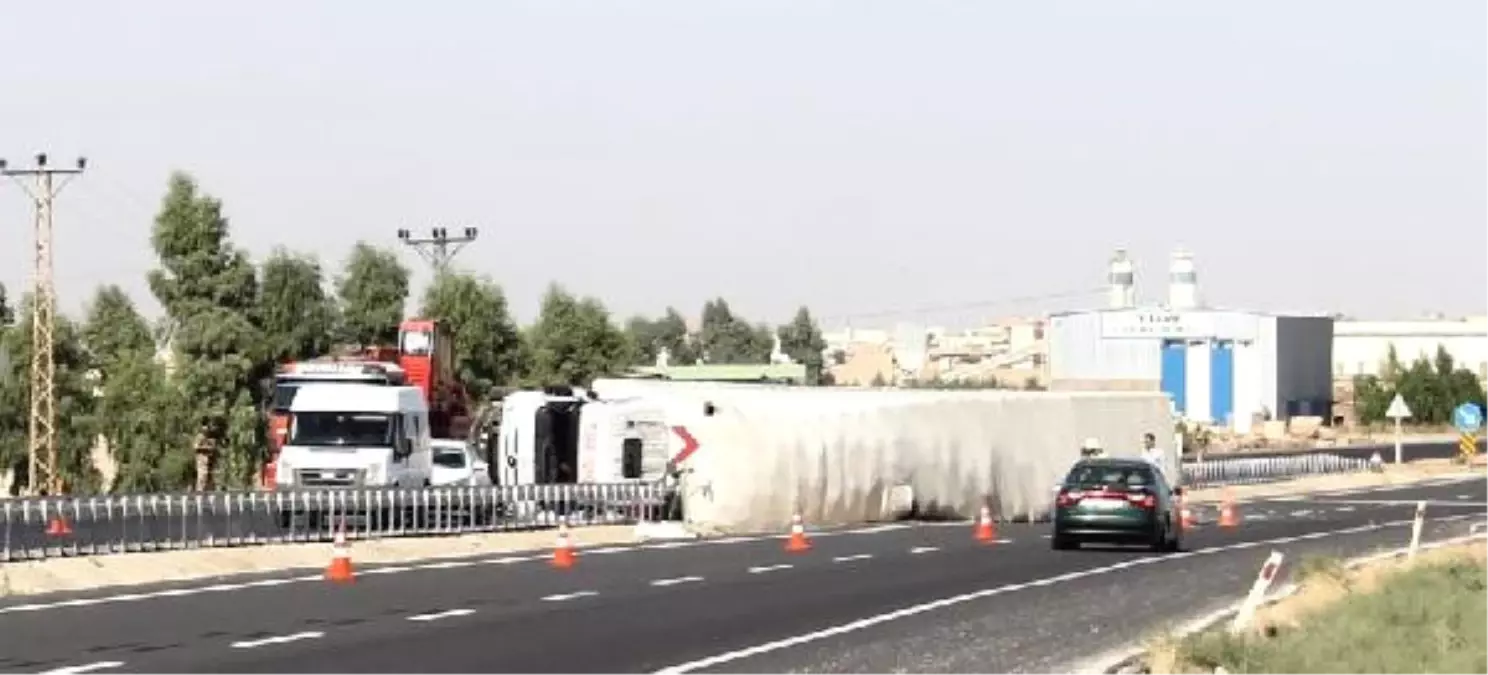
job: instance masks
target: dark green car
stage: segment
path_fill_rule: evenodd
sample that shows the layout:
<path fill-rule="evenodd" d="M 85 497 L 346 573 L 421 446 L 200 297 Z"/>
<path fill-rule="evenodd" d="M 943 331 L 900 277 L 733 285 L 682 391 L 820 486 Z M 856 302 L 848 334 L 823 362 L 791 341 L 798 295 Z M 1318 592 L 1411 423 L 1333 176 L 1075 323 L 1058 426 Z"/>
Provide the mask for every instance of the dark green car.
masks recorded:
<path fill-rule="evenodd" d="M 1060 550 L 1078 548 L 1083 542 L 1145 545 L 1156 551 L 1178 551 L 1181 547 L 1181 528 L 1176 497 L 1182 494 L 1182 489 L 1169 486 L 1161 472 L 1143 459 L 1091 458 L 1078 461 L 1067 475 L 1057 494 L 1053 520 L 1052 547 Z"/>

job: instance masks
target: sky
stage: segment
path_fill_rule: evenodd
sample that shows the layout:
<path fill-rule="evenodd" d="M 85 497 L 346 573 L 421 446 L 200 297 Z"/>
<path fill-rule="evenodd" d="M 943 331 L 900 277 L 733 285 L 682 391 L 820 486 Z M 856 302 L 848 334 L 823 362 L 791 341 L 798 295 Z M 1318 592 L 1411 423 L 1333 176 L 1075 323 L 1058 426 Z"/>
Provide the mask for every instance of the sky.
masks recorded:
<path fill-rule="evenodd" d="M 317 254 L 334 273 L 357 239 L 400 248 L 395 230 L 477 226 L 481 234 L 455 264 L 501 283 L 520 321 L 531 321 L 547 283 L 599 297 L 618 315 L 660 312 L 670 304 L 695 317 L 708 297 L 722 297 L 748 319 L 781 322 L 805 304 L 828 325 L 880 326 L 907 321 L 964 325 L 1003 315 L 1097 306 L 1110 253 L 1124 247 L 1136 258 L 1140 299 L 1162 300 L 1169 252 L 1181 246 L 1193 252 L 1204 298 L 1211 305 L 1271 311 L 1334 311 L 1375 318 L 1485 313 L 1488 259 L 1488 4 L 1480 0 L 1255 2 L 751 0 L 352 2 L 79 1 L 6 4 L 0 12 L 0 155 L 19 165 L 43 149 L 60 163 L 83 153 L 91 164 L 56 202 L 56 274 L 61 310 L 78 315 L 98 284 L 119 283 L 152 315 L 160 313 L 143 278 L 154 263 L 149 231 L 170 171 L 184 169 L 224 203 L 236 242 L 260 259 L 278 245 Z M 14 185 L 0 185 L 0 281 L 18 295 L 31 278 L 30 202 Z M 401 249 L 419 294 L 430 277 L 414 251 Z"/>

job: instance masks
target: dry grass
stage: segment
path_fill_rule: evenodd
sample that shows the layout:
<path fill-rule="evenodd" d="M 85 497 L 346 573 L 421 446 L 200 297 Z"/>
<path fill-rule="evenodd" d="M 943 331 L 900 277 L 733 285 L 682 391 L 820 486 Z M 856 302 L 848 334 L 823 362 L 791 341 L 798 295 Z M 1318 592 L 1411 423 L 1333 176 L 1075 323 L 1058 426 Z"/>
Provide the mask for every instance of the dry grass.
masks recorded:
<path fill-rule="evenodd" d="M 1232 672 L 1365 672 L 1488 672 L 1488 548 L 1478 542 L 1422 553 L 1415 561 L 1388 560 L 1349 571 L 1334 559 L 1316 558 L 1299 563 L 1300 592 L 1257 612 L 1254 633 L 1232 636 L 1221 628 L 1181 639 L 1166 637 L 1153 640 L 1146 659 L 1150 673 L 1213 672 L 1217 666 Z"/>

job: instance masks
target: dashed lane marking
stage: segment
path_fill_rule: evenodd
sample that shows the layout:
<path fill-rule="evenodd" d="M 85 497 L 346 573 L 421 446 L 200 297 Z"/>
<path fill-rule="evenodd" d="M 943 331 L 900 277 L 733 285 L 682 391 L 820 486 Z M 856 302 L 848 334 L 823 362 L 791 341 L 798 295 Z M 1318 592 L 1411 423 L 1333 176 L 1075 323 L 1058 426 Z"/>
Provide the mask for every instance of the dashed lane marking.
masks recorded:
<path fill-rule="evenodd" d="M 835 557 L 831 560 L 835 563 L 842 563 L 870 559 L 874 556 L 867 553 L 860 554 Z"/>
<path fill-rule="evenodd" d="M 475 609 L 461 608 L 442 611 L 411 616 L 406 619 L 410 621 L 427 622 L 447 618 L 466 616 L 475 613 Z"/>
<path fill-rule="evenodd" d="M 65 667 L 47 671 L 44 671 L 43 675 L 68 675 L 91 672 L 101 670 L 116 668 L 125 664 L 121 661 L 100 661 L 92 663 Z"/>
<path fill-rule="evenodd" d="M 760 574 L 782 570 L 790 569 L 794 566 L 790 564 L 777 564 L 774 565 L 750 567 L 747 571 L 751 574 Z"/>
<path fill-rule="evenodd" d="M 939 547 L 929 546 L 924 546 L 920 547 L 914 547 L 908 552 L 913 555 L 934 552 L 939 550 Z"/>
<path fill-rule="evenodd" d="M 231 647 L 238 649 L 246 649 L 272 645 L 281 644 L 310 639 L 316 639 L 324 637 L 324 633 L 317 631 L 306 631 L 288 635 L 270 637 L 253 640 L 241 641 L 232 643 Z"/>
<path fill-rule="evenodd" d="M 593 591 L 579 591 L 571 593 L 549 595 L 541 598 L 541 600 L 549 602 L 560 602 L 587 597 L 597 596 L 599 592 Z"/>
<path fill-rule="evenodd" d="M 654 580 L 649 583 L 653 586 L 664 587 L 688 583 L 699 582 L 705 579 L 699 576 L 685 576 L 681 577 Z"/>

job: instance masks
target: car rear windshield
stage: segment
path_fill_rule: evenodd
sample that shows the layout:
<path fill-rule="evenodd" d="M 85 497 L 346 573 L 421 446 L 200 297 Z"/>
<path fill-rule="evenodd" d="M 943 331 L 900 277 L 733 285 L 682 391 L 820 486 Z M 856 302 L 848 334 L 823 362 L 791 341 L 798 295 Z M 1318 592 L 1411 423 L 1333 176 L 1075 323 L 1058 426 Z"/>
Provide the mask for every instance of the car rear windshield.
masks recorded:
<path fill-rule="evenodd" d="M 1149 486 L 1155 483 L 1151 469 L 1147 466 L 1135 465 L 1115 465 L 1085 464 L 1074 467 L 1066 478 L 1065 485 L 1084 488 L 1105 486 L 1115 488 L 1124 487 L 1130 489 Z"/>
<path fill-rule="evenodd" d="M 443 449 L 441 450 L 436 450 L 432 460 L 435 465 L 446 468 L 460 469 L 465 467 L 466 452 L 462 449 Z"/>

